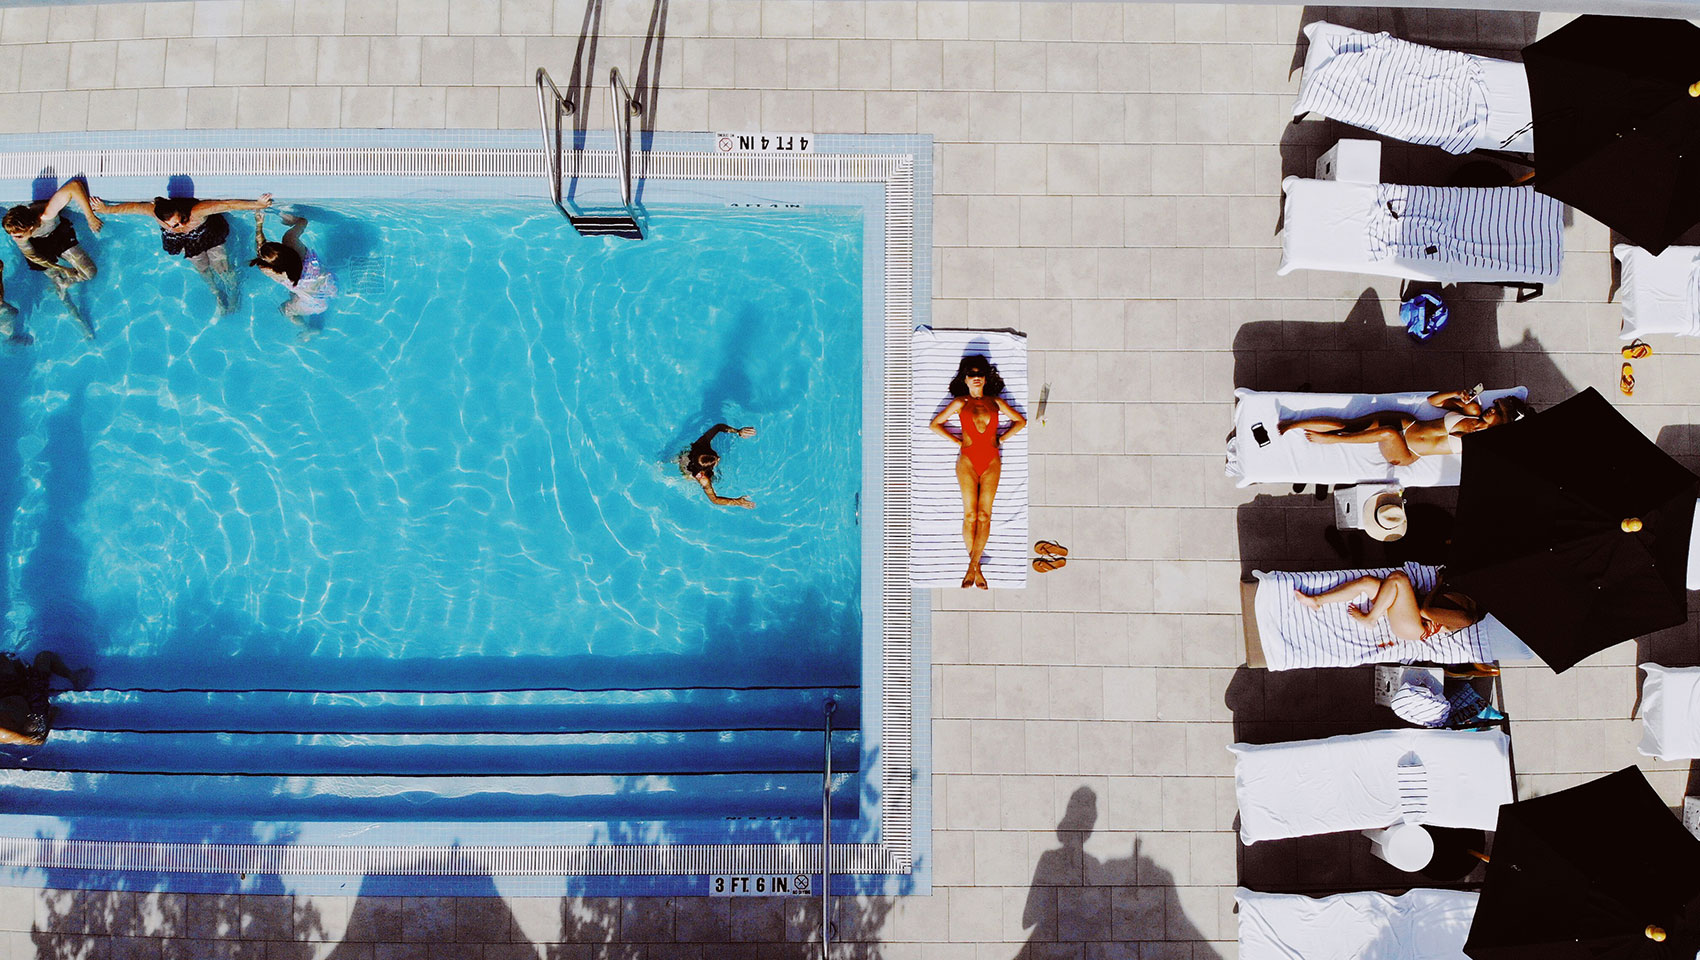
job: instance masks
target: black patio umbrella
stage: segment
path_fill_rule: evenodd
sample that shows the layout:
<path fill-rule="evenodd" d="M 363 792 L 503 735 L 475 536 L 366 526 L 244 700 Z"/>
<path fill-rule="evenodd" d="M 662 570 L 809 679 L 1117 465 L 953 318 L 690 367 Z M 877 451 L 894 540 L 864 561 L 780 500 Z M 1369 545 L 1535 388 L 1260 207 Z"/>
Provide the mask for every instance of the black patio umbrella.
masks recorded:
<path fill-rule="evenodd" d="M 1476 960 L 1679 960 L 1692 960 L 1700 946 L 1700 841 L 1688 832 L 1633 765 L 1602 778 L 1548 795 L 1501 806 L 1484 886 L 1463 952 Z"/>
<path fill-rule="evenodd" d="M 1700 28 L 1683 20 L 1585 15 L 1524 49 L 1535 131 L 1536 188 L 1589 214 L 1655 255 L 1700 220 L 1700 99 L 1690 95 L 1690 85 L 1700 81 Z"/>
<path fill-rule="evenodd" d="M 1610 645 L 1687 621 L 1686 560 L 1700 480 L 1662 451 L 1592 388 L 1542 413 L 1465 436 L 1459 502 L 1446 571 L 1447 582 L 1468 594 L 1519 636 L 1558 673 Z"/>

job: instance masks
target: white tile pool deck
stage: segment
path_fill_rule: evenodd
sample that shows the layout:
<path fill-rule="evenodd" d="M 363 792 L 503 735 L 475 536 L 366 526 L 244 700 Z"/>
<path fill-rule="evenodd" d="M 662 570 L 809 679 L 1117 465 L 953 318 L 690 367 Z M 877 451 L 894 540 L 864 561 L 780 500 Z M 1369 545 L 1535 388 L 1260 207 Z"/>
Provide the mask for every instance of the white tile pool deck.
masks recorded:
<path fill-rule="evenodd" d="M 1265 884 L 1370 885 L 1394 882 L 1367 868 L 1355 835 L 1240 861 L 1228 744 L 1241 734 L 1299 733 L 1367 714 L 1362 700 L 1293 676 L 1270 680 L 1241 671 L 1235 633 L 1241 565 L 1343 565 L 1323 535 L 1331 514 L 1310 498 L 1254 499 L 1221 475 L 1234 386 L 1419 388 L 1517 380 L 1545 404 L 1591 384 L 1616 400 L 1618 306 L 1605 302 L 1611 281 L 1607 231 L 1581 214 L 1567 230 L 1564 279 L 1529 305 L 1476 300 L 1459 310 L 1453 344 L 1413 348 L 1394 327 L 1396 282 L 1318 273 L 1276 277 L 1279 177 L 1302 169 L 1341 132 L 1327 123 L 1288 124 L 1300 6 L 679 0 L 668 7 L 657 127 L 930 133 L 937 138 L 935 317 L 940 326 L 1016 327 L 1031 334 L 1035 384 L 1054 384 L 1046 423 L 1034 425 L 1033 533 L 1073 548 L 1071 565 L 1018 591 L 935 595 L 935 890 L 930 897 L 840 902 L 842 955 L 960 960 L 1203 960 L 1236 956 L 1232 890 L 1240 871 Z M 533 126 L 532 69 L 568 70 L 584 13 L 576 0 L 210 0 L 0 10 L 0 130 Z M 593 901 L 84 894 L 0 889 L 0 958 L 594 958 L 804 957 L 814 928 L 812 903 L 678 899 Z M 1635 752 L 1636 661 L 1699 662 L 1693 626 L 1608 651 L 1559 678 L 1539 666 L 1507 671 L 1520 789 L 1539 793 L 1639 761 L 1671 803 L 1685 793 L 1688 765 L 1650 763 Z M 1664 338 L 1624 411 L 1693 466 L 1700 459 L 1700 386 L 1700 353 Z M 1564 16 L 1408 10 L 1330 15 L 1414 39 L 1483 51 L 1514 50 Z M 608 2 L 597 63 L 635 71 L 652 4 Z M 1437 151 L 1388 150 L 1385 179 L 1435 180 L 1456 164 Z M 1057 833 L 1072 796 L 1091 800 L 1097 819 Z"/>

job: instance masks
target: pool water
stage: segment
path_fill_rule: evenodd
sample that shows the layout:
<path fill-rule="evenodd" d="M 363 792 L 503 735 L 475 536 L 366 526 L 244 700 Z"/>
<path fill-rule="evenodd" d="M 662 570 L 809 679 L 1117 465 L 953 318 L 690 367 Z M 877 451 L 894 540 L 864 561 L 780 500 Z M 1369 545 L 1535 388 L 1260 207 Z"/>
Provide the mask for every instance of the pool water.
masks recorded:
<path fill-rule="evenodd" d="M 555 212 L 534 203 L 334 201 L 297 206 L 311 220 L 305 236 L 343 291 L 310 342 L 276 310 L 287 292 L 245 266 L 238 310 L 214 324 L 214 297 L 185 260 L 164 257 L 149 219 L 113 216 L 98 237 L 75 219 L 101 274 L 73 293 L 100 336 L 92 345 L 7 243 L 6 290 L 37 342 L 0 355 L 0 582 L 10 645 L 94 667 L 96 690 L 63 698 L 59 730 L 44 748 L 13 752 L 0 813 L 65 811 L 64 785 L 32 795 L 27 771 L 79 777 L 89 809 L 170 815 L 172 792 L 190 791 L 221 814 L 336 818 L 573 816 L 535 801 L 418 808 L 419 780 L 396 781 L 406 811 L 372 800 L 382 789 L 256 786 L 255 777 L 765 775 L 819 763 L 819 702 L 855 689 L 861 673 L 863 240 L 860 210 L 654 209 L 648 241 L 578 238 Z M 754 498 L 754 510 L 713 506 L 673 459 L 716 421 L 759 429 L 755 439 L 719 437 L 721 494 Z M 232 214 L 232 260 L 251 257 L 252 217 Z M 846 770 L 856 765 L 853 704 L 839 714 Z"/>

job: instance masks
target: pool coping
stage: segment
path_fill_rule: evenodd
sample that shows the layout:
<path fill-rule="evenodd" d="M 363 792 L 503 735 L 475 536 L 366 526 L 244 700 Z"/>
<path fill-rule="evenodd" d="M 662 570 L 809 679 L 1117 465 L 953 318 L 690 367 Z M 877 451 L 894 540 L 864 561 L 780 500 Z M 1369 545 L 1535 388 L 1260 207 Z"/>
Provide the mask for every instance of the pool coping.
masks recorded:
<path fill-rule="evenodd" d="M 921 653 L 925 655 L 925 597 L 915 592 L 910 579 L 910 333 L 929 319 L 930 263 L 931 137 L 820 136 L 812 153 L 722 153 L 715 150 L 715 133 L 647 134 L 640 172 L 647 181 L 854 183 L 883 187 L 883 373 L 882 416 L 878 840 L 831 845 L 832 874 L 911 874 L 917 866 L 917 820 L 923 849 L 930 815 L 929 769 L 915 767 L 930 756 L 927 663 L 917 661 L 916 618 L 922 618 Z M 73 840 L 40 835 L 30 838 L 0 837 L 0 868 L 315 876 L 412 876 L 589 877 L 821 872 L 820 843 L 722 844 L 387 845 L 190 843 L 167 841 Z M 290 131 L 225 133 L 15 135 L 0 137 L 0 180 L 31 180 L 46 171 L 93 177 L 355 177 L 405 182 L 421 177 L 530 179 L 544 193 L 549 167 L 533 132 L 503 131 Z M 606 190 L 620 170 L 610 133 L 592 131 L 580 138 L 569 174 Z"/>

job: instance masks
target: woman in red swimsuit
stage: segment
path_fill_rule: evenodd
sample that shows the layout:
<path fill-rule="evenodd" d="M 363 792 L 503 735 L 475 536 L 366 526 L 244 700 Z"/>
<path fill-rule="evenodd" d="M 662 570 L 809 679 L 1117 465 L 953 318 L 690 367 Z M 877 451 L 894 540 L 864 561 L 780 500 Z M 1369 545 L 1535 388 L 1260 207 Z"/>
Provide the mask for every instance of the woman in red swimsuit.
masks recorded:
<path fill-rule="evenodd" d="M 969 562 L 961 587 L 989 588 L 980 570 L 980 559 L 989 538 L 993 504 L 1001 473 L 1000 442 L 1019 433 L 1027 421 L 1000 396 L 1004 385 L 994 365 L 981 355 L 964 356 L 948 389 L 954 399 L 930 422 L 931 430 L 960 447 L 956 470 L 964 505 L 963 535 Z M 953 415 L 959 416 L 960 438 L 947 430 L 946 424 Z M 999 413 L 1009 421 L 1009 428 L 999 436 Z"/>

